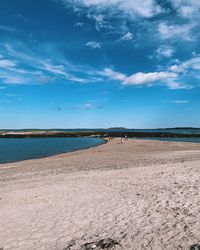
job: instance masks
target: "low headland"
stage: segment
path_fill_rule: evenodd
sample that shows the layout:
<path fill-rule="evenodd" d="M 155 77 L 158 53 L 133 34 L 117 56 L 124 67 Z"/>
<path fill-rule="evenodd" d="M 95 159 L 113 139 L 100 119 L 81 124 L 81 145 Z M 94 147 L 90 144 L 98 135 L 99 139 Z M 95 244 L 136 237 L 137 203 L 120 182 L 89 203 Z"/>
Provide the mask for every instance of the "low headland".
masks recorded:
<path fill-rule="evenodd" d="M 173 128 L 145 130 L 129 129 L 118 127 L 114 128 L 104 129 L 67 129 L 69 130 L 61 129 L 35 129 L 13 130 L 0 130 L 0 138 L 29 138 L 52 137 L 80 137 L 84 136 L 101 137 L 103 138 L 111 136 L 114 137 L 122 137 L 126 136 L 134 138 L 135 137 L 143 137 L 174 138 L 200 138 L 200 128 Z M 190 130 L 190 133 L 184 133 L 184 131 Z M 183 132 L 179 132 L 182 130 Z"/>

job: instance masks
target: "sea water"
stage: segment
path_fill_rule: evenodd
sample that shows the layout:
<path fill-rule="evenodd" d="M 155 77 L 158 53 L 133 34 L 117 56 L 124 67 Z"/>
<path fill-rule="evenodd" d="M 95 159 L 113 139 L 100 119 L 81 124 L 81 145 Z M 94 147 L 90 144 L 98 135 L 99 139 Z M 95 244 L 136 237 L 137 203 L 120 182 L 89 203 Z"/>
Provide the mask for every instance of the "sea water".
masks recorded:
<path fill-rule="evenodd" d="M 77 138 L 0 138 L 0 163 L 6 163 L 30 159 L 45 157 L 62 153 L 75 151 L 76 150 L 83 149 L 99 145 L 105 142 L 101 138 L 81 137 Z"/>

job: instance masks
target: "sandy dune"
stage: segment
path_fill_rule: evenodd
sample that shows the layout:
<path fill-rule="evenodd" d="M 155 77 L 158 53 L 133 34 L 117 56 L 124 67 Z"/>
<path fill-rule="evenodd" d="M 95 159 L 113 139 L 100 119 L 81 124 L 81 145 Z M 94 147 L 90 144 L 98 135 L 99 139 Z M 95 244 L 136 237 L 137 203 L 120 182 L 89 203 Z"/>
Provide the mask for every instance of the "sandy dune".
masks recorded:
<path fill-rule="evenodd" d="M 143 249 L 164 250 L 189 249 L 192 244 L 200 243 L 200 144 L 132 140 L 120 145 L 116 139 L 115 141 L 93 148 L 47 158 L 0 165 L 0 246 L 5 250 L 17 249 L 22 250 L 61 250 L 66 248 L 70 250 L 76 250 L 85 249 L 80 247 L 87 242 L 97 241 L 103 238 L 112 238 L 121 244 L 112 249 L 135 250 Z"/>

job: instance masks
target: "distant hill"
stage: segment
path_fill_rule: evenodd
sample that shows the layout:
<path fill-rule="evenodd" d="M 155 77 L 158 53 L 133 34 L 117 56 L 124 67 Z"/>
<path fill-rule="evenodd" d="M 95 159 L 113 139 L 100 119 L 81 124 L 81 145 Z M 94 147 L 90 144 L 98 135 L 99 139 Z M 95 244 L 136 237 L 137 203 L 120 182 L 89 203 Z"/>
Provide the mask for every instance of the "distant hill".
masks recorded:
<path fill-rule="evenodd" d="M 112 128 L 107 128 L 107 130 L 127 130 L 127 128 L 121 127 L 110 127 Z"/>
<path fill-rule="evenodd" d="M 11 131 L 22 132 L 35 132 L 48 131 L 46 132 L 55 131 L 72 132 L 78 131 L 77 132 L 83 131 L 87 132 L 92 131 L 113 131 L 149 131 L 147 132 L 152 131 L 152 132 L 158 130 L 162 131 L 165 130 L 200 130 L 200 128 L 192 127 L 178 127 L 164 128 L 146 129 L 141 129 L 131 128 L 133 129 L 122 127 L 112 127 L 108 128 L 79 128 L 65 129 L 61 128 L 43 129 L 5 129 L 0 129 L 0 132 L 7 132 Z"/>
<path fill-rule="evenodd" d="M 192 129 L 200 129 L 200 128 L 194 127 L 175 127 L 171 128 L 165 128 L 168 130 L 174 130 L 187 129 L 185 130 Z"/>

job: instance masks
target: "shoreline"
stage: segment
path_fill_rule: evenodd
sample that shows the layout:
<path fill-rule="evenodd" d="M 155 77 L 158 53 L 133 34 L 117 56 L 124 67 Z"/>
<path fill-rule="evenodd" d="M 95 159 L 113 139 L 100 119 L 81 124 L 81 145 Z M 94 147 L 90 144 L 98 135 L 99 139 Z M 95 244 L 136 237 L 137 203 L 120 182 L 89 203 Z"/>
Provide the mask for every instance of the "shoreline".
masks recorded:
<path fill-rule="evenodd" d="M 111 141 L 108 140 L 108 138 L 100 138 L 104 141 L 102 143 L 94 146 L 91 146 L 80 149 L 73 150 L 73 151 L 57 153 L 52 155 L 45 156 L 34 158 L 21 160 L 12 162 L 0 163 L 0 170 L 3 169 L 12 167 L 15 165 L 19 165 L 25 163 L 25 164 L 29 163 L 33 163 L 35 162 L 38 164 L 44 160 L 48 161 L 53 160 L 57 160 L 61 157 L 64 158 L 74 154 L 75 153 L 80 153 L 85 151 L 87 152 L 88 150 L 100 147 L 110 142 L 111 143 L 121 144 L 120 139 L 121 138 L 115 138 L 115 140 L 111 142 Z M 185 148 L 187 148 L 190 146 L 194 146 L 199 145 L 199 150 L 200 148 L 200 143 L 191 142 L 179 141 L 170 141 L 154 140 L 150 138 L 146 139 L 140 138 L 129 138 L 129 140 L 127 141 L 145 142 L 154 143 L 158 143 L 165 144 L 166 142 L 166 145 L 170 143 L 179 145 L 182 144 L 186 146 L 186 145 L 189 146 Z M 126 142 L 125 141 L 122 145 L 125 143 L 128 143 Z"/>
<path fill-rule="evenodd" d="M 53 154 L 49 154 L 51 155 L 42 156 L 33 158 L 18 160 L 9 162 L 5 162 L 1 163 L 0 161 L 0 169 L 3 165 L 7 164 L 10 164 L 20 162 L 26 161 L 37 160 L 45 158 L 47 158 L 60 155 L 63 154 L 73 153 L 73 152 L 89 149 L 95 147 L 97 147 L 106 143 L 107 143 L 108 140 L 105 138 L 100 138 L 102 141 L 103 142 L 95 145 L 82 148 L 71 150 L 73 151 L 69 151 Z M 35 138 L 31 138 L 29 139 L 33 139 Z"/>
<path fill-rule="evenodd" d="M 82 245 L 88 242 L 93 242 L 105 238 L 111 238 L 119 242 L 121 246 L 116 246 L 115 250 L 150 249 L 161 250 L 182 249 L 186 250 L 193 244 L 200 243 L 199 230 L 200 188 L 198 184 L 200 176 L 200 144 L 190 143 L 132 140 L 120 144 L 120 140 L 117 139 L 95 147 L 40 159 L 36 159 L 1 165 L 0 170 L 0 246 L 7 250 L 15 249 L 22 250 L 63 250 L 72 242 L 71 250 L 82 250 Z"/>
<path fill-rule="evenodd" d="M 80 149 L 76 149 L 71 151 L 58 153 L 55 154 L 38 157 L 28 159 L 24 159 L 15 161 L 1 163 L 0 161 L 0 169 L 6 165 L 9 164 L 13 164 L 22 162 L 38 160 L 48 158 L 52 158 L 60 155 L 64 155 L 79 151 L 87 150 L 88 149 L 98 147 L 105 144 L 109 142 L 108 138 L 100 138 L 103 142 L 100 144 L 99 144 L 92 146 L 87 147 Z M 174 143 L 178 143 L 195 144 L 199 144 L 200 146 L 200 142 L 181 141 L 169 140 L 163 140 L 159 138 L 157 139 L 147 138 L 128 138 L 129 140 L 140 141 L 158 142 L 166 143 L 170 142 Z M 115 141 L 119 140 L 119 138 L 115 138 Z M 35 138 L 31 138 L 29 139 L 33 139 Z"/>

